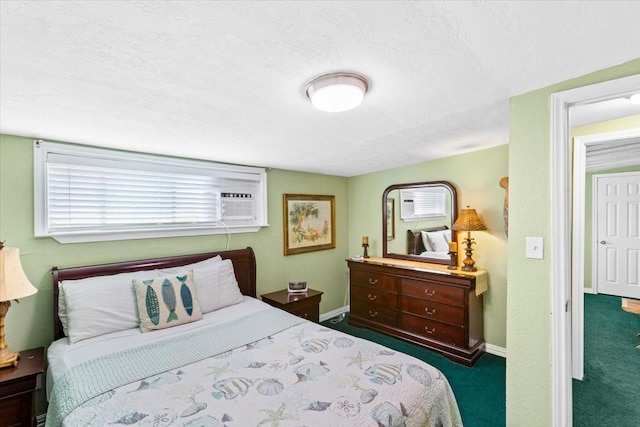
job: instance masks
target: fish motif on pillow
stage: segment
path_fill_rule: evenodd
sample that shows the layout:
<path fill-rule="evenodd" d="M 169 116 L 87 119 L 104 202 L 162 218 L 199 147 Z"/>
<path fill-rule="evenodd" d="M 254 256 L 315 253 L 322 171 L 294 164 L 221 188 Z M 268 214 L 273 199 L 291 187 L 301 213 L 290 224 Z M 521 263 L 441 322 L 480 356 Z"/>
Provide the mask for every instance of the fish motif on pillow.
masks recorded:
<path fill-rule="evenodd" d="M 143 283 L 147 286 L 145 302 L 147 312 L 152 323 L 157 326 L 159 323 L 159 315 L 160 311 L 158 298 L 154 290 L 150 285 L 154 282 L 153 278 L 152 280 L 144 280 Z"/>
<path fill-rule="evenodd" d="M 170 280 L 166 279 L 163 282 L 161 289 L 163 300 L 170 312 L 167 319 L 167 322 L 173 321 L 178 319 L 176 312 L 175 314 L 176 304 L 176 298 L 175 291 L 172 284 Z"/>
<path fill-rule="evenodd" d="M 186 312 L 190 317 L 193 312 L 193 298 L 191 292 L 188 287 L 186 282 L 189 276 L 186 275 L 182 276 L 175 276 L 181 282 L 181 286 L 180 293 L 182 302 Z"/>

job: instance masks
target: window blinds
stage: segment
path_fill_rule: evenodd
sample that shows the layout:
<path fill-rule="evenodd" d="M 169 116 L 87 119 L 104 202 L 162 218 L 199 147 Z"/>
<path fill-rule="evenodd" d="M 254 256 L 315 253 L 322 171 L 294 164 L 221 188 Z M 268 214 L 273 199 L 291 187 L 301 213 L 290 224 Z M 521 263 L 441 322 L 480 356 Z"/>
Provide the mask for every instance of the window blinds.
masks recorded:
<path fill-rule="evenodd" d="M 442 189 L 436 189 L 426 188 L 428 189 L 401 191 L 402 205 L 402 219 L 408 220 L 415 219 L 446 216 L 446 192 Z"/>
<path fill-rule="evenodd" d="M 72 242 L 203 234 L 216 234 L 220 232 L 240 232 L 255 231 L 266 224 L 266 177 L 264 169 L 158 156 L 60 144 L 40 141 L 34 150 L 35 170 L 35 233 L 37 237 L 50 236 L 63 243 Z"/>
<path fill-rule="evenodd" d="M 134 170 L 123 167 L 113 168 L 79 165 L 56 161 L 58 156 L 53 156 L 47 162 L 47 189 L 48 229 L 52 231 L 63 231 L 107 229 L 139 229 L 164 225 L 181 226 L 197 224 L 202 225 L 212 225 L 220 219 L 220 188 L 212 177 L 148 170 Z"/>

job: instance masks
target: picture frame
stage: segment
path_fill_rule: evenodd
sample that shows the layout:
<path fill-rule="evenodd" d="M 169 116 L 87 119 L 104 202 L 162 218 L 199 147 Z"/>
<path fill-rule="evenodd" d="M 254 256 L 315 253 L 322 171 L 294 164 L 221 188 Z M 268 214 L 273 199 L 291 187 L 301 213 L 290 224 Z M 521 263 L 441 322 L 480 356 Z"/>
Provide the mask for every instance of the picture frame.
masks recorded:
<path fill-rule="evenodd" d="M 387 198 L 386 214 L 387 224 L 387 237 L 386 235 L 388 241 L 395 239 L 395 198 Z"/>
<path fill-rule="evenodd" d="M 332 249 L 336 247 L 335 196 L 329 195 L 283 194 L 283 226 L 284 256 L 322 250 Z"/>

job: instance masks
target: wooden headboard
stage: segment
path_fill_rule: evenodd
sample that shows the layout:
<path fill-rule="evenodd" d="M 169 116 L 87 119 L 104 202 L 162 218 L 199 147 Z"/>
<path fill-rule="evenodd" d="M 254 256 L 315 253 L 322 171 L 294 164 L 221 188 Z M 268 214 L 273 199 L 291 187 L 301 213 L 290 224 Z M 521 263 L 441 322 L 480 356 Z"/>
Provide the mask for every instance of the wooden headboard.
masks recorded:
<path fill-rule="evenodd" d="M 58 316 L 59 281 L 72 280 L 98 276 L 111 275 L 139 271 L 176 267 L 201 261 L 219 255 L 224 259 L 228 259 L 232 261 L 237 281 L 242 294 L 256 298 L 256 264 L 255 255 L 251 247 L 243 249 L 187 255 L 148 259 L 79 267 L 63 268 L 54 267 L 52 271 L 54 295 L 54 340 L 64 337 L 63 327 Z"/>
<path fill-rule="evenodd" d="M 448 227 L 445 225 L 442 226 L 422 229 L 412 230 L 407 230 L 407 254 L 412 255 L 419 255 L 425 251 L 426 249 L 422 240 L 421 231 L 439 231 L 446 230 L 450 227 Z"/>

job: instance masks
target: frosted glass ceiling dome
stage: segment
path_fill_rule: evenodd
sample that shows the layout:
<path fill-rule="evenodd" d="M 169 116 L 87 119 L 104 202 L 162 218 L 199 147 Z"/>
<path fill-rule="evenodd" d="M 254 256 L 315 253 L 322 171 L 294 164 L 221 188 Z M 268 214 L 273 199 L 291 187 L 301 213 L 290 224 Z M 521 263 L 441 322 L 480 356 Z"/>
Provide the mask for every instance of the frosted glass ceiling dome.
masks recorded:
<path fill-rule="evenodd" d="M 356 73 L 342 72 L 336 72 L 322 75 L 314 79 L 307 85 L 306 94 L 314 106 L 320 110 L 328 112 L 340 112 L 350 110 L 361 104 L 369 87 L 369 83 L 366 77 Z"/>

